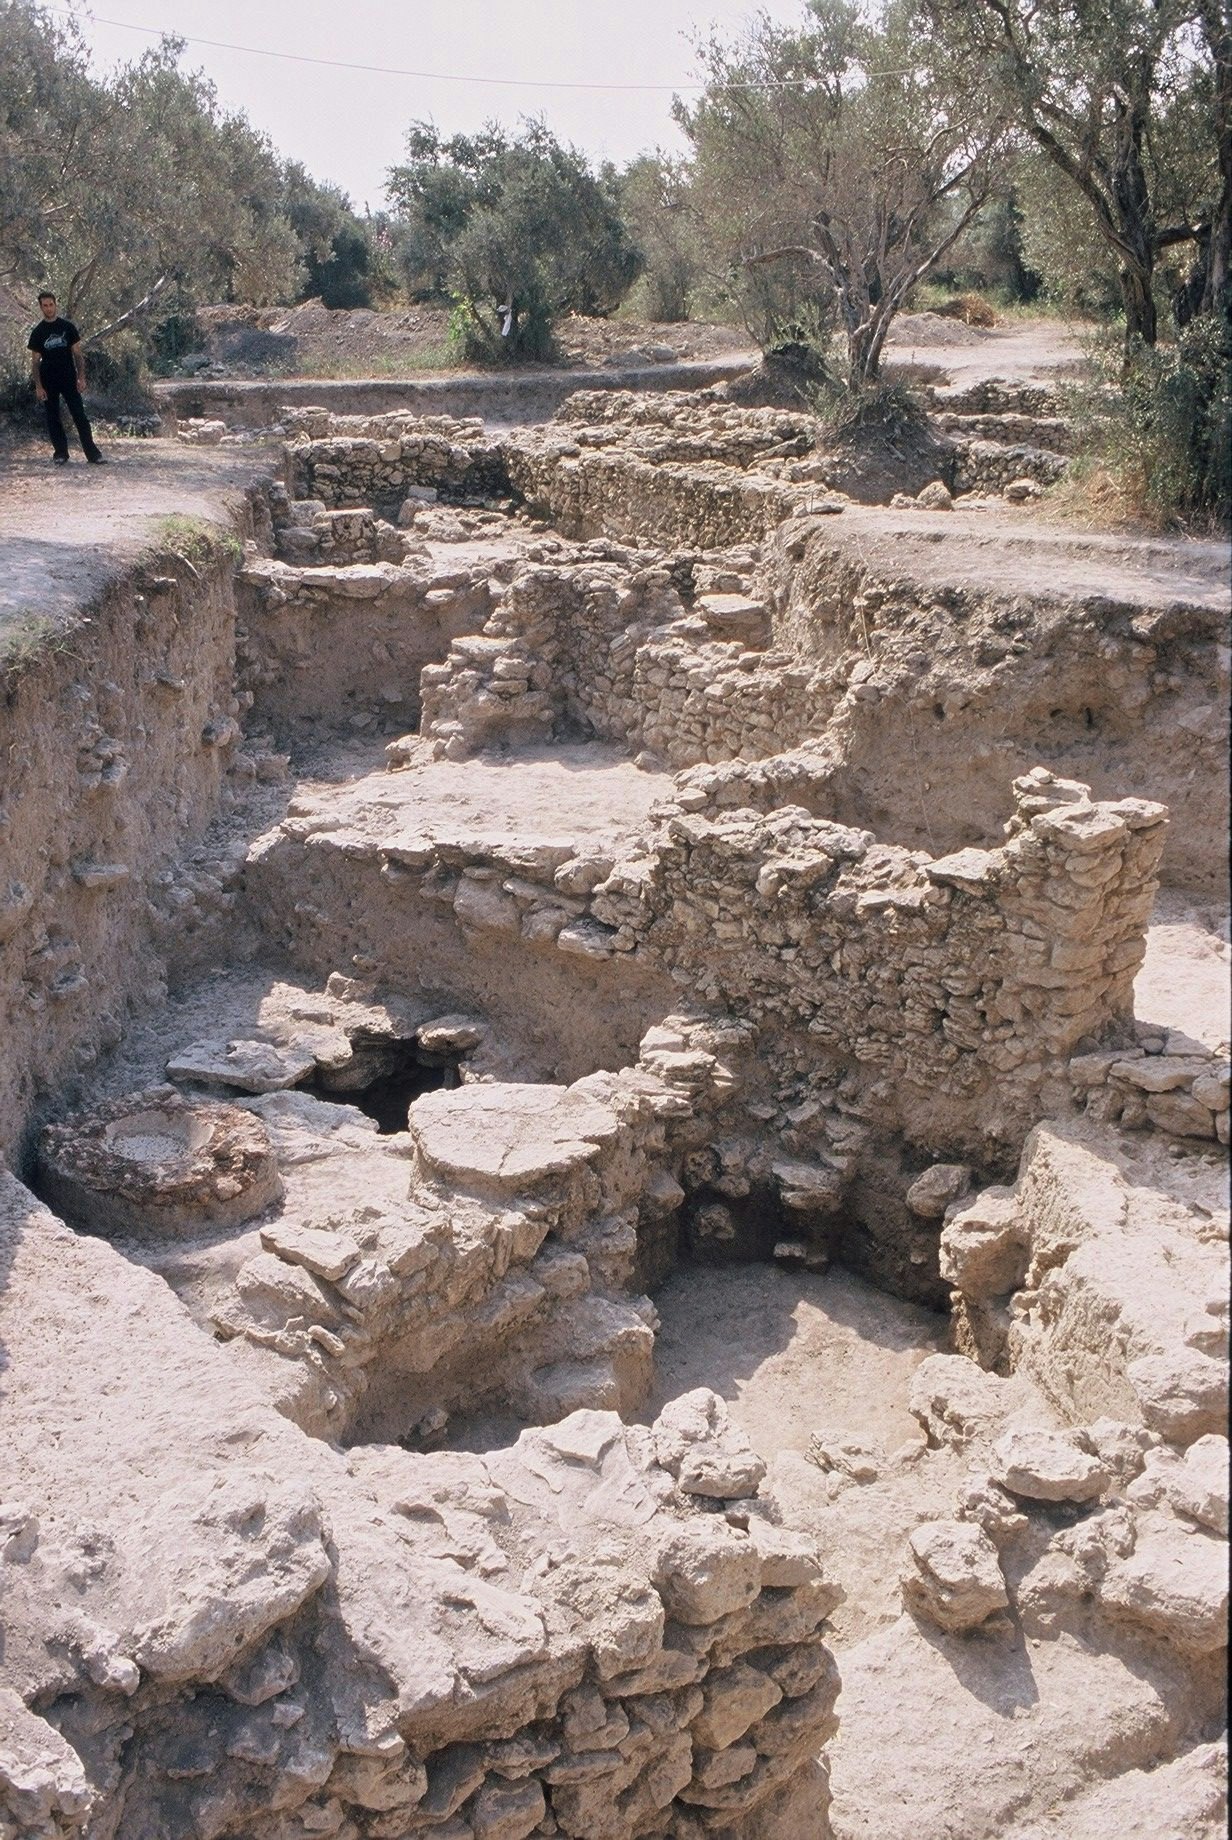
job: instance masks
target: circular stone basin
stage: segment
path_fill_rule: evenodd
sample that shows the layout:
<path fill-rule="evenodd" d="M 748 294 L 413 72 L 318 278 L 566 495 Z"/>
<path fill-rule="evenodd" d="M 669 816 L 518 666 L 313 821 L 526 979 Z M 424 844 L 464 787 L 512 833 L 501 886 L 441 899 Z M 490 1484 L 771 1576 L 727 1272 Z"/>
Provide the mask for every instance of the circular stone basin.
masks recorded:
<path fill-rule="evenodd" d="M 169 1168 L 178 1163 L 187 1164 L 195 1153 L 209 1144 L 215 1133 L 215 1123 L 193 1112 L 171 1115 L 164 1111 L 151 1110 L 129 1115 L 105 1127 L 102 1140 L 113 1155 L 139 1164 Z"/>
<path fill-rule="evenodd" d="M 80 1230 L 108 1236 L 153 1241 L 190 1238 L 203 1231 L 236 1226 L 263 1211 L 282 1194 L 274 1152 L 263 1122 L 233 1105 L 193 1100 L 162 1090 L 132 1095 L 43 1130 L 39 1151 L 39 1189 L 48 1203 Z"/>

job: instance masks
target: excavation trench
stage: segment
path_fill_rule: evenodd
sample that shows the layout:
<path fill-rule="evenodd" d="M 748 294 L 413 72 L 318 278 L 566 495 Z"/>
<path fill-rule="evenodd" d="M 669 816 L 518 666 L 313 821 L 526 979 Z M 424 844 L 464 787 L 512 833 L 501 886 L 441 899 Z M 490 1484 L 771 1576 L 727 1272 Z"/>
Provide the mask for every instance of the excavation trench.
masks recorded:
<path fill-rule="evenodd" d="M 105 621 L 11 698 L 10 723 L 33 768 L 7 815 L 17 844 L 0 935 L 16 1052 L 3 1072 L 31 1183 L 74 1233 L 3 1195 L 40 1266 L 68 1288 L 55 1309 L 91 1398 L 119 1397 L 117 1340 L 96 1301 L 138 1293 L 169 1396 L 191 1399 L 188 1474 L 166 1480 L 173 1539 L 279 1585 L 219 1651 L 145 1637 L 139 1698 L 111 1706 L 125 1655 L 77 1632 L 81 1671 L 29 1676 L 96 1786 L 124 1777 L 133 1834 L 568 1836 L 859 1835 L 859 1814 L 829 1815 L 814 1759 L 833 1735 L 839 1649 L 858 1752 L 833 1754 L 853 1810 L 861 1771 L 898 1754 L 878 1723 L 877 1681 L 905 1643 L 913 1682 L 969 1630 L 1008 1643 L 1006 1578 L 1050 1641 L 1054 1600 L 1022 1583 L 1055 1529 L 970 1481 L 1005 1428 L 1047 1433 L 1137 1410 L 1127 1374 L 1087 1378 L 1082 1311 L 1019 1327 L 1027 1270 L 1047 1271 L 1057 1192 L 1099 1222 L 1094 1190 L 1169 1195 L 1165 1138 L 1186 1166 L 1174 1191 L 1210 1217 L 1208 1154 L 1228 1116 L 1205 1040 L 1133 1030 L 1131 998 L 1162 845 L 1163 811 L 1143 798 L 1101 800 L 1038 763 L 988 825 L 992 792 L 928 853 L 902 815 L 942 758 L 877 761 L 875 711 L 906 693 L 866 638 L 879 619 L 940 725 L 969 738 L 991 719 L 925 685 L 916 610 L 876 596 L 779 474 L 703 474 L 560 436 L 500 454 L 526 504 L 595 539 L 565 542 L 541 515 L 445 502 L 493 462 L 473 424 L 349 432 L 306 409 L 280 484 L 252 492 L 245 555 L 145 567 L 115 592 Z M 1143 1668 L 1159 1703 L 1126 1756 L 1144 1768 L 1207 1730 L 1216 1700 L 1207 1630 L 1181 1634 L 1097 1635 L 1111 1728 Z M 973 1611 L 899 1571 L 906 1544 L 932 1522 L 1014 1548 Z M 1029 1714 L 1075 1791 L 1091 1760 L 1053 1714 L 1087 1678 L 1059 1647 L 1037 1657 L 1043 1712 Z M 113 1457 L 152 1475 L 180 1442 L 104 1405 L 82 1477 Z M 1157 640 L 1179 695 L 1208 636 L 1198 593 Z M 1083 1138 L 1102 1175 L 1073 1173 L 1064 1136 L 1128 1121 L 1151 1135 L 1138 1158 Z M 1101 745 L 1101 722 L 1065 720 L 1054 766 Z M 1031 726 L 1009 646 L 998 655 L 1016 730 Z M 1106 1483 L 1134 1437 L 1080 1446 Z M 1010 1788 L 985 1821 L 925 1833 L 1009 1831 Z M 72 833 L 49 854 L 38 838 L 58 803 Z M 296 1826 L 262 1825 L 274 1783 Z M 49 746 L 48 711 L 69 708 L 76 727 Z M 1176 1256 L 1197 1297 L 1206 1250 Z M 771 442 L 758 410 L 739 439 Z M 1167 1079 L 1131 1084 L 1154 1054 Z M 1070 668 L 1063 635 L 1044 675 Z M 643 517 L 662 547 L 632 546 Z"/>

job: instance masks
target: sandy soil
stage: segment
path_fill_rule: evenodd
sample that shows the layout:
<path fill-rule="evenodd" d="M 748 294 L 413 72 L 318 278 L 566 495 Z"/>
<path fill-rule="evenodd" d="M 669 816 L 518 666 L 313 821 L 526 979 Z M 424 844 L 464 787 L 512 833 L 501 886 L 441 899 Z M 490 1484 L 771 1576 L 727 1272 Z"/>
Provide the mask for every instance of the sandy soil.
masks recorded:
<path fill-rule="evenodd" d="M 263 376 L 275 370 L 290 376 L 329 376 L 360 373 L 367 365 L 379 374 L 412 375 L 416 370 L 449 368 L 444 356 L 449 316 L 447 309 L 424 304 L 382 313 L 371 309 L 330 310 L 314 299 L 291 308 L 205 307 L 197 315 L 207 333 L 204 349 L 211 358 L 211 376 Z M 598 319 L 570 314 L 558 326 L 559 365 L 589 368 L 607 363 L 713 359 L 747 349 L 750 342 L 741 329 L 695 322 L 653 323 L 626 318 Z M 261 334 L 269 350 L 262 354 Z"/>
<path fill-rule="evenodd" d="M 662 1323 L 656 1351 L 656 1390 L 646 1410 L 648 1419 L 679 1393 L 704 1384 L 722 1395 L 754 1447 L 768 1460 L 783 1451 L 803 1453 L 813 1432 L 828 1431 L 874 1439 L 890 1451 L 919 1432 L 905 1405 L 912 1375 L 922 1358 L 945 1348 L 947 1322 L 933 1313 L 876 1291 L 841 1269 L 818 1275 L 785 1271 L 774 1265 L 756 1264 L 717 1268 L 686 1268 L 675 1273 L 655 1296 Z"/>
<path fill-rule="evenodd" d="M 901 1611 L 897 1564 L 908 1535 L 923 1519 L 949 1514 L 963 1459 L 934 1451 L 922 1465 L 925 1437 L 906 1406 L 913 1376 L 924 1357 L 949 1351 L 946 1318 L 872 1289 L 842 1269 L 811 1276 L 764 1264 L 719 1268 L 682 1268 L 655 1295 L 662 1325 L 657 1339 L 655 1390 L 644 1415 L 648 1420 L 671 1398 L 693 1387 L 708 1386 L 726 1398 L 734 1420 L 769 1466 L 769 1479 L 786 1524 L 817 1536 L 845 1596 L 832 1621 L 832 1641 L 840 1650 L 894 1621 Z M 823 1469 L 805 1455 L 815 1433 L 829 1445 L 854 1441 L 863 1447 L 866 1481 Z M 1032 1388 L 1018 1381 L 1022 1415 L 1039 1424 L 1052 1416 Z"/>
<path fill-rule="evenodd" d="M 33 614 L 58 621 L 70 621 L 103 585 L 156 538 L 162 517 L 203 518 L 230 526 L 239 497 L 257 476 L 272 469 L 259 448 L 192 449 L 171 440 L 126 438 L 106 443 L 107 466 L 89 466 L 77 455 L 67 468 L 55 467 L 45 444 L 6 446 L 3 456 L 4 476 L 0 497 L 0 639 L 7 624 Z"/>
<path fill-rule="evenodd" d="M 304 783 L 299 790 L 308 798 L 317 790 L 328 794 L 329 812 L 339 825 L 392 844 L 405 834 L 483 846 L 503 844 L 516 837 L 519 844 L 613 842 L 639 831 L 652 804 L 672 788 L 669 775 L 643 772 L 617 750 L 594 742 L 523 751 L 503 756 L 489 754 L 457 763 L 433 760 L 426 744 L 408 768 L 396 773 L 376 772 L 340 792 L 333 785 Z"/>
<path fill-rule="evenodd" d="M 997 498 L 971 506 L 964 504 L 947 513 L 863 505 L 851 505 L 830 526 L 835 542 L 851 547 L 872 566 L 892 566 L 896 574 L 927 582 L 1071 595 L 1101 594 L 1120 601 L 1152 605 L 1174 600 L 1192 601 L 1214 608 L 1228 605 L 1227 548 L 1221 542 L 1089 533 L 1047 523 L 1029 506 L 1018 510 Z"/>
<path fill-rule="evenodd" d="M 1138 1021 L 1160 1025 L 1208 1048 L 1226 1050 L 1232 1033 L 1232 999 L 1229 994 L 1232 965 L 1228 914 L 1215 906 L 1196 904 L 1182 893 L 1162 892 L 1148 933 L 1145 961 L 1135 984 L 1135 1011 Z"/>
<path fill-rule="evenodd" d="M 939 370 L 955 390 L 965 389 L 987 378 L 1050 384 L 1081 371 L 1088 362 L 1083 329 L 1051 318 L 1020 319 L 992 328 L 979 328 L 932 313 L 902 314 L 893 325 L 885 348 L 888 363 Z"/>

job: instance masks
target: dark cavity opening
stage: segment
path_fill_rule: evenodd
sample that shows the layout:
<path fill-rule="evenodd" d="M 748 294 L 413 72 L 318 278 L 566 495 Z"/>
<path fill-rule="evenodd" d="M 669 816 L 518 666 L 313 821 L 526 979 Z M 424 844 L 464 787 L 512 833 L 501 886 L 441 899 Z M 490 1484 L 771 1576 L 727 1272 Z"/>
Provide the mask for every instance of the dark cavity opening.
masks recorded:
<path fill-rule="evenodd" d="M 355 1063 L 337 1075 L 322 1071 L 301 1089 L 332 1103 L 353 1105 L 376 1123 L 380 1135 L 392 1135 L 406 1130 L 408 1109 L 412 1101 L 428 1091 L 452 1088 L 459 1083 L 458 1058 L 427 1054 L 412 1040 L 356 1044 Z"/>

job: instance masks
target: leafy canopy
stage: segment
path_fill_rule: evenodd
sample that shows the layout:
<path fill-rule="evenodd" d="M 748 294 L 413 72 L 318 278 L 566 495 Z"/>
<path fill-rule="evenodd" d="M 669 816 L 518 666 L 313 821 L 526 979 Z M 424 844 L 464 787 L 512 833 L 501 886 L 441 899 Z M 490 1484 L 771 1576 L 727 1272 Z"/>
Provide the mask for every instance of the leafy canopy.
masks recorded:
<path fill-rule="evenodd" d="M 406 140 L 407 160 L 389 173 L 388 195 L 398 228 L 402 263 L 409 288 L 421 298 L 452 297 L 458 304 L 459 339 L 468 356 L 484 359 L 547 356 L 553 320 L 568 311 L 602 315 L 615 309 L 637 273 L 641 259 L 620 215 L 615 174 L 608 168 L 596 173 L 577 150 L 561 144 L 543 122 L 531 121 L 515 137 L 491 123 L 477 135 L 443 139 L 431 124 L 413 123 Z"/>

